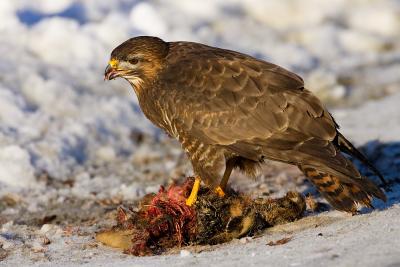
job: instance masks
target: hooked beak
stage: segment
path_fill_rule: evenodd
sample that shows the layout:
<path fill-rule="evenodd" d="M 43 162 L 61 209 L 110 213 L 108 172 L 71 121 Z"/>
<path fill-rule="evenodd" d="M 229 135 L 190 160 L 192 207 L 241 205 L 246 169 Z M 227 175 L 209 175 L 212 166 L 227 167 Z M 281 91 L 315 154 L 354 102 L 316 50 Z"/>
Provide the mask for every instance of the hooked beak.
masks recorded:
<path fill-rule="evenodd" d="M 118 62 L 119 64 L 118 60 L 114 59 L 111 59 L 108 64 L 105 70 L 104 76 L 104 80 L 110 80 L 114 79 L 119 76 L 120 76 L 120 71 L 117 70 Z"/>
<path fill-rule="evenodd" d="M 118 75 L 118 71 L 109 65 L 108 64 L 105 70 L 104 76 L 104 80 L 110 80 L 115 79 Z"/>

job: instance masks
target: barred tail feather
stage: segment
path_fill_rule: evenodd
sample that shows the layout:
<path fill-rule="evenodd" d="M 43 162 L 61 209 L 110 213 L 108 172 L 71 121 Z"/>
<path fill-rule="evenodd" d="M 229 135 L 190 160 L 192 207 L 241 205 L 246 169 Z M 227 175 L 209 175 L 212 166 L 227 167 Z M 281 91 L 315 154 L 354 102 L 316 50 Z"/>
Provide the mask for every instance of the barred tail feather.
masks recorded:
<path fill-rule="evenodd" d="M 299 166 L 299 167 L 310 181 L 316 186 L 318 190 L 328 201 L 334 208 L 343 211 L 354 213 L 357 211 L 357 203 L 373 209 L 371 202 L 373 197 L 386 201 L 386 197 L 382 190 L 371 181 L 366 178 L 358 179 L 353 179 L 351 183 L 342 181 L 337 177 L 328 173 L 319 171 L 313 167 L 307 166 Z"/>

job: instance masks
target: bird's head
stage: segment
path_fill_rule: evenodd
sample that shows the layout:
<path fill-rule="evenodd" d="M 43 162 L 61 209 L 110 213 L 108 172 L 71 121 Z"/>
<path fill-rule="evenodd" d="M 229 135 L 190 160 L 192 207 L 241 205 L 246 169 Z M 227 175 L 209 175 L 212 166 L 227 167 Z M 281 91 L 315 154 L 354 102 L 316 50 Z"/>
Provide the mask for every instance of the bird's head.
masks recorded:
<path fill-rule="evenodd" d="M 132 38 L 124 42 L 114 49 L 111 54 L 111 57 L 105 71 L 104 78 L 106 80 L 110 80 L 121 77 L 129 81 L 134 86 L 135 90 L 145 81 L 150 81 L 154 79 L 158 72 L 162 67 L 164 59 L 168 53 L 168 43 L 156 37 L 144 36 Z"/>

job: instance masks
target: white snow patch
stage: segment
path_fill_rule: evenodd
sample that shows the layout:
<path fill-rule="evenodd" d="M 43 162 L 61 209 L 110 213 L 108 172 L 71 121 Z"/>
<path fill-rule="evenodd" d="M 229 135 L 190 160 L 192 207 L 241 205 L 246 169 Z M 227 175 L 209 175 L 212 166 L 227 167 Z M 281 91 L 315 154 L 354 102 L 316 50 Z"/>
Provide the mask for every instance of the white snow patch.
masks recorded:
<path fill-rule="evenodd" d="M 181 250 L 180 253 L 180 257 L 188 257 L 192 256 L 192 253 L 190 251 L 186 250 Z"/>
<path fill-rule="evenodd" d="M 18 187 L 31 187 L 35 185 L 34 169 L 30 162 L 30 157 L 27 151 L 18 146 L 14 145 L 8 145 L 0 148 L 0 182 L 1 182 L 7 185 Z"/>
<path fill-rule="evenodd" d="M 147 2 L 141 2 L 132 9 L 130 13 L 130 19 L 132 26 L 136 28 L 144 33 L 148 35 L 153 35 L 158 36 L 163 35 L 167 32 L 167 27 L 166 23 L 162 18 L 155 7 L 151 4 Z"/>
<path fill-rule="evenodd" d="M 115 160 L 116 156 L 116 154 L 114 148 L 110 146 L 103 146 L 99 148 L 98 148 L 96 152 L 97 157 L 101 160 L 104 161 L 111 161 Z"/>

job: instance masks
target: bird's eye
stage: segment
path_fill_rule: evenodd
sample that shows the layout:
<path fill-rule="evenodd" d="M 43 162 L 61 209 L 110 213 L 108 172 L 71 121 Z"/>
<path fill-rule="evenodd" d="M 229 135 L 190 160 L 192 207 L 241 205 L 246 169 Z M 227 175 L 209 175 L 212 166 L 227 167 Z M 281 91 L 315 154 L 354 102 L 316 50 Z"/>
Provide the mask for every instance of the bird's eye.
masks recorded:
<path fill-rule="evenodd" d="M 139 59 L 137 58 L 133 58 L 129 60 L 130 63 L 134 65 L 138 63 L 139 61 Z"/>

